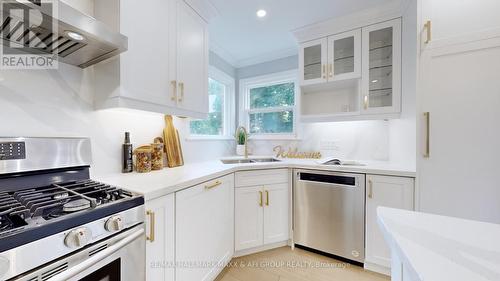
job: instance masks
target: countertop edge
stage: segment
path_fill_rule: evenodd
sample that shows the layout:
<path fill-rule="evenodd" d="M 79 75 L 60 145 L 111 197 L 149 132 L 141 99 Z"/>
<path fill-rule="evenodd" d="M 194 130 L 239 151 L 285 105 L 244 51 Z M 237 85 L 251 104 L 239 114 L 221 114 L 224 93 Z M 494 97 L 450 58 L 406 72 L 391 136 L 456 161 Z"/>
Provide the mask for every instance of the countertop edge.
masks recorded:
<path fill-rule="evenodd" d="M 134 192 L 144 195 L 146 201 L 148 201 L 195 186 L 210 180 L 233 173 L 243 171 L 270 169 L 304 169 L 341 172 L 380 175 L 416 178 L 416 172 L 405 170 L 373 168 L 365 166 L 328 166 L 316 164 L 307 164 L 283 162 L 274 162 L 270 163 L 246 164 L 227 164 L 218 170 L 212 172 L 208 172 L 197 177 L 171 184 L 166 183 L 164 187 L 159 187 L 154 190 L 148 191 L 138 190 L 138 188 L 123 186 L 116 180 L 125 174 L 112 174 L 97 176 L 97 180 L 110 184 L 115 185 Z M 139 176 L 149 174 L 133 174 Z M 199 165 L 204 163 L 195 163 Z"/>

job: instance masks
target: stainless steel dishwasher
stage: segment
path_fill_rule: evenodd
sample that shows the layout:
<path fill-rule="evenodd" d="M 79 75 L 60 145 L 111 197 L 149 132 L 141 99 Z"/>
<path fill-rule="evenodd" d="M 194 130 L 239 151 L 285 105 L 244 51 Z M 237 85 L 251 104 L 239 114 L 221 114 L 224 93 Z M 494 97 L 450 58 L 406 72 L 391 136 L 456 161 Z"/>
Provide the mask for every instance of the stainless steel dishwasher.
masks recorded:
<path fill-rule="evenodd" d="M 304 170 L 294 170 L 294 188 L 293 192 L 294 208 L 294 215 L 293 236 L 295 244 L 362 263 L 364 262 L 365 204 L 365 175 L 324 171 Z"/>

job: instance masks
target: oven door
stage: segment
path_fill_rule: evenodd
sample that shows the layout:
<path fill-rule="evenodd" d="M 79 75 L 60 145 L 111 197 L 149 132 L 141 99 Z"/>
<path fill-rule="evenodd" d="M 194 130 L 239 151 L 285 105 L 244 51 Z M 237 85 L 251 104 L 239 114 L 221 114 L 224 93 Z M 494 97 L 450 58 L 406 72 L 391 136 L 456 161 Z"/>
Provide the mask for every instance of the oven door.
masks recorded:
<path fill-rule="evenodd" d="M 88 247 L 27 274 L 14 280 L 36 280 L 59 281 L 94 281 L 98 280 L 119 281 L 140 281 L 145 280 L 145 245 L 144 226 L 141 222 L 141 224 L 120 233 L 107 239 L 96 243 Z"/>

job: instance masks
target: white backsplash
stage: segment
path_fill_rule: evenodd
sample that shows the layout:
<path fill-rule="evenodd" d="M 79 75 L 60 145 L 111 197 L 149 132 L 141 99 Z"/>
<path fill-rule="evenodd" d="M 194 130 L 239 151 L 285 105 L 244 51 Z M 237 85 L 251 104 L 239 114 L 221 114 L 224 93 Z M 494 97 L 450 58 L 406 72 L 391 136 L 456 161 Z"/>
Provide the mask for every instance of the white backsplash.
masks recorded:
<path fill-rule="evenodd" d="M 281 145 L 285 148 L 292 147 L 297 147 L 302 151 L 320 151 L 323 157 L 331 156 L 343 159 L 372 160 L 379 160 L 384 161 L 389 160 L 389 132 L 388 121 L 363 121 L 301 124 L 300 140 L 290 141 L 267 141 L 257 140 L 251 141 L 250 147 L 252 152 L 259 155 L 268 155 L 272 154 L 272 148 L 277 145 Z"/>

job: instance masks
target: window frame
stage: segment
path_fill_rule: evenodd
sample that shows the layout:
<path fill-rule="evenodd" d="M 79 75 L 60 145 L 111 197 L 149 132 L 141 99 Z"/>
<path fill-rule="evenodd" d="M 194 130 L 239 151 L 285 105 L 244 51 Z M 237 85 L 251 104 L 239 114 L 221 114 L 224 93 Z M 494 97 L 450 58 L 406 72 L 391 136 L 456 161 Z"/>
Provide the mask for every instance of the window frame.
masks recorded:
<path fill-rule="evenodd" d="M 299 103 L 300 89 L 298 83 L 298 70 L 289 70 L 260 76 L 242 79 L 239 80 L 239 124 L 245 126 L 249 131 L 251 139 L 276 140 L 295 140 L 299 138 L 299 130 L 298 126 L 299 114 Z M 295 93 L 293 106 L 286 106 L 272 107 L 261 109 L 250 109 L 250 90 L 254 88 L 264 87 L 283 83 L 294 83 L 294 89 Z M 293 112 L 293 131 L 290 133 L 250 133 L 250 114 L 255 113 L 261 113 L 285 111 L 289 110 Z"/>
<path fill-rule="evenodd" d="M 191 119 L 188 126 L 189 136 L 186 140 L 234 140 L 233 132 L 235 129 L 235 102 L 234 98 L 235 94 L 235 79 L 226 73 L 219 69 L 213 66 L 209 66 L 208 79 L 216 80 L 226 86 L 226 91 L 224 95 L 223 130 L 223 135 L 203 135 L 191 134 L 190 123 L 199 119 Z"/>

